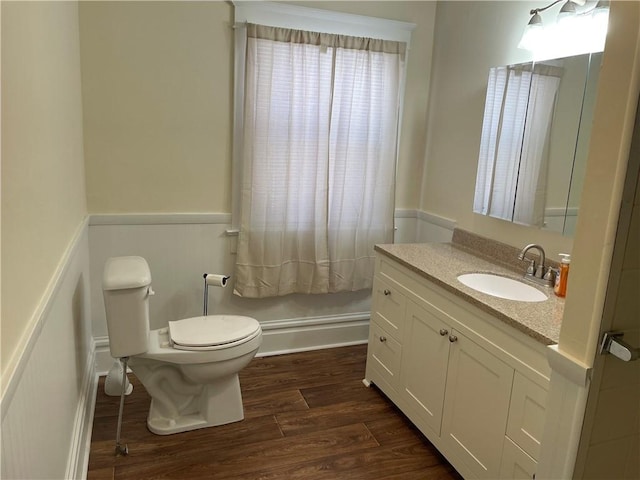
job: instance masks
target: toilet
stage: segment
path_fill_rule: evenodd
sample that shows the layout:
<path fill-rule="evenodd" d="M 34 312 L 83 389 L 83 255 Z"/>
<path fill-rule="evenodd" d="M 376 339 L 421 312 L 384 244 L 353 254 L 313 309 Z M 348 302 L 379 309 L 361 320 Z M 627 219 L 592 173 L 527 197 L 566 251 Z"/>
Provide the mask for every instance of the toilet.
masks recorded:
<path fill-rule="evenodd" d="M 111 355 L 115 358 L 129 358 L 129 366 L 152 398 L 146 425 L 154 434 L 165 435 L 240 421 L 244 418 L 243 406 L 238 374 L 254 357 L 262 343 L 262 331 L 258 321 L 250 317 L 234 315 L 209 315 L 170 321 L 166 327 L 154 330 L 149 327 L 149 297 L 153 295 L 150 270 L 145 259 L 137 256 L 111 257 L 105 264 L 103 276 L 103 291 Z"/>

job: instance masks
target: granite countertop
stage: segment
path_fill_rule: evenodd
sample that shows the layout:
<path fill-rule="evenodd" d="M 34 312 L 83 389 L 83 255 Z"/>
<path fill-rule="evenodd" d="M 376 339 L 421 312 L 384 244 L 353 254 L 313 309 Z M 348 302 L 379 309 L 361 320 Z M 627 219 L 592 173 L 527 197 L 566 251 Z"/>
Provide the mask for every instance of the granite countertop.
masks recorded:
<path fill-rule="evenodd" d="M 553 290 L 529 284 L 542 291 L 549 297 L 545 302 L 523 302 L 503 299 L 479 292 L 464 285 L 456 279 L 458 275 L 466 273 L 492 273 L 515 279 L 522 280 L 522 273 L 505 267 L 484 258 L 466 247 L 450 243 L 425 243 L 421 244 L 394 244 L 376 245 L 375 250 L 394 260 L 446 290 L 546 345 L 552 345 L 558 342 L 565 300 L 554 296 Z"/>

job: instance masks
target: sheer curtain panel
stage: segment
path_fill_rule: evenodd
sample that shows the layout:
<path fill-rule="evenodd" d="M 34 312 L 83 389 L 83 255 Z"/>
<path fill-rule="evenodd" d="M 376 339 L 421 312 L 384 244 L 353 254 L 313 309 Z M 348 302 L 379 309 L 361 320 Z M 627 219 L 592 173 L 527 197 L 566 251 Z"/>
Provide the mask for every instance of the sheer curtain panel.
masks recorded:
<path fill-rule="evenodd" d="M 371 287 L 373 270 L 373 244 L 392 241 L 394 185 L 398 126 L 399 94 L 403 68 L 405 43 L 318 33 L 248 24 L 246 44 L 242 184 L 235 294 L 256 298 L 301 293 L 326 293 L 357 290 Z"/>
<path fill-rule="evenodd" d="M 525 224 L 542 226 L 544 219 L 544 210 L 546 195 L 549 138 L 556 98 L 563 69 L 552 66 L 526 64 L 506 67 L 490 68 L 479 156 L 474 203 L 474 212 Z"/>

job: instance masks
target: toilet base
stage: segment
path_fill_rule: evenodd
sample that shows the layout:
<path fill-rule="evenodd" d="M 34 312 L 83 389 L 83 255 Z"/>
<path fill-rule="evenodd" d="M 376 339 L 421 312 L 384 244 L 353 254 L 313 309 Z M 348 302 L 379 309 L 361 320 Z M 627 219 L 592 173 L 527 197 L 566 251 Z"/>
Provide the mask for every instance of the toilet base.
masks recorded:
<path fill-rule="evenodd" d="M 242 399 L 238 375 L 236 374 L 221 379 L 217 379 L 216 383 L 204 385 L 198 400 L 198 411 L 171 418 L 165 417 L 152 399 L 147 421 L 147 427 L 152 433 L 160 435 L 167 435 L 242 421 L 244 417 Z"/>

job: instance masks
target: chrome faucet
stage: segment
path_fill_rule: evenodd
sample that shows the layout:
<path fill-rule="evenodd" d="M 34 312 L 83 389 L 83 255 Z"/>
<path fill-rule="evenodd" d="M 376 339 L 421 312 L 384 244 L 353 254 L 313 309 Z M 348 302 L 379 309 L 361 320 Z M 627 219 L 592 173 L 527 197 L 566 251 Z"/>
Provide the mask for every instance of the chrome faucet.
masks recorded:
<path fill-rule="evenodd" d="M 523 248 L 517 258 L 524 261 L 526 253 L 531 249 L 538 249 L 540 260 L 540 265 L 536 267 L 536 263 L 534 259 L 531 260 L 524 276 L 524 278 L 546 286 L 553 286 L 554 275 L 552 267 L 548 267 L 545 274 L 545 263 L 546 257 L 545 252 L 542 246 L 538 244 L 529 244 Z"/>

